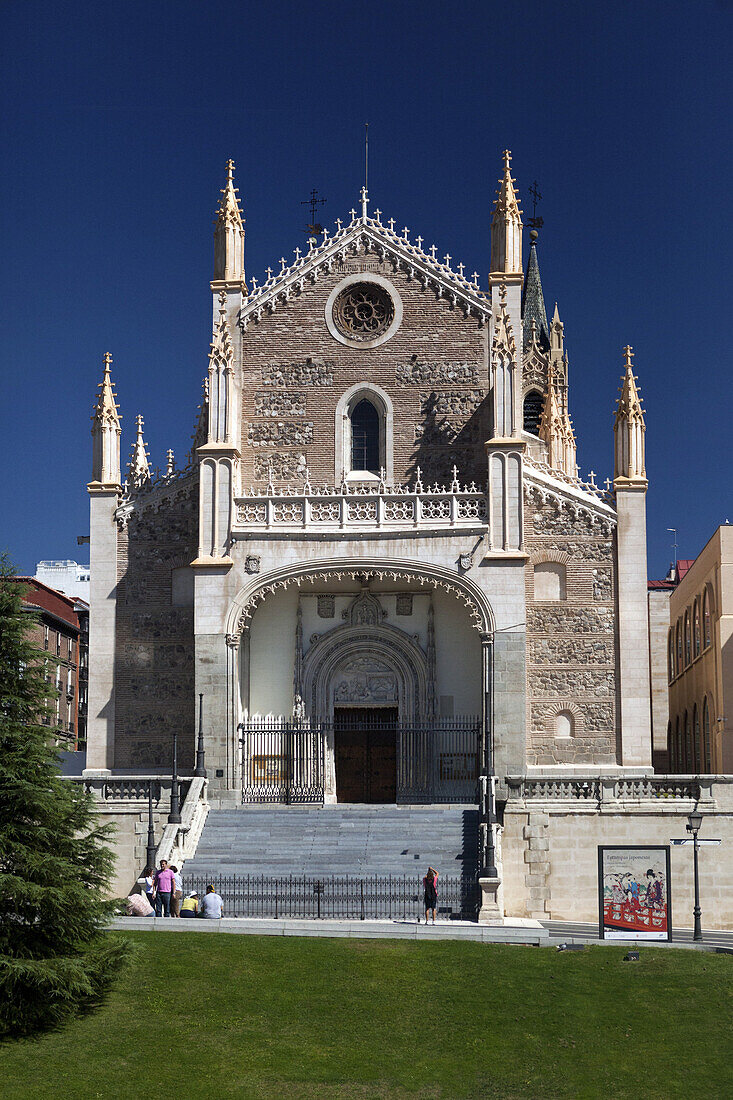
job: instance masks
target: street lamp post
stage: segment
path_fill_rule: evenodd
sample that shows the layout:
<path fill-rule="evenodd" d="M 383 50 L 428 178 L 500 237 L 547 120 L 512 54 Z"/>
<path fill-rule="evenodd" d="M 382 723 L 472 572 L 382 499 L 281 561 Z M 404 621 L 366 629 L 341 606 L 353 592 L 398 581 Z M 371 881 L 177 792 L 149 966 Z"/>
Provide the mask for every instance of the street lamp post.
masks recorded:
<path fill-rule="evenodd" d="M 204 746 L 203 735 L 203 694 L 199 693 L 199 718 L 198 735 L 196 755 L 196 763 L 194 772 L 194 776 L 206 778 L 207 774 L 205 766 Z"/>
<path fill-rule="evenodd" d="M 177 730 L 174 729 L 173 736 L 173 760 L 171 790 L 170 801 L 170 810 L 168 820 L 168 824 L 181 824 L 179 800 L 178 772 L 177 757 Z"/>
<path fill-rule="evenodd" d="M 701 927 L 701 913 L 699 893 L 698 853 L 699 849 L 698 835 L 702 821 L 702 814 L 695 810 L 688 817 L 687 831 L 693 834 L 694 893 L 694 907 L 693 911 L 694 921 L 693 940 L 699 942 L 703 939 Z"/>
<path fill-rule="evenodd" d="M 146 863 L 148 867 L 154 870 L 156 859 L 156 848 L 154 826 L 152 793 L 153 781 L 149 779 L 148 786 L 148 827 L 146 851 Z"/>

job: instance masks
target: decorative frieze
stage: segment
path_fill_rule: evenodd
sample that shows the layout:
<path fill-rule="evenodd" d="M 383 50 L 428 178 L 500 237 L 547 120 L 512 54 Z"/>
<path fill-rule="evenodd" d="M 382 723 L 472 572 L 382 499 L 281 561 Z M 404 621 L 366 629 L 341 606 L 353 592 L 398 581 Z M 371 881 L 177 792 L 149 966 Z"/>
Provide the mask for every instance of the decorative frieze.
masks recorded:
<path fill-rule="evenodd" d="M 484 391 L 480 390 L 460 391 L 449 391 L 442 391 L 424 392 L 420 394 L 420 409 L 422 415 L 455 416 L 470 416 L 484 399 Z"/>
<path fill-rule="evenodd" d="M 531 638 L 531 655 L 533 663 L 537 665 L 579 666 L 591 666 L 614 665 L 614 649 L 612 637 L 588 638 L 575 638 L 571 641 L 566 637 L 550 636 Z"/>
<path fill-rule="evenodd" d="M 270 421 L 262 422 L 249 424 L 247 439 L 252 446 L 259 447 L 270 445 L 297 446 L 301 447 L 309 445 L 313 438 L 313 422 L 300 423 L 296 422 Z"/>
<path fill-rule="evenodd" d="M 261 372 L 263 385 L 282 387 L 299 386 L 313 386 L 320 387 L 333 385 L 333 369 L 321 361 L 308 358 L 302 363 L 271 364 L 262 368 Z"/>
<path fill-rule="evenodd" d="M 575 634 L 586 634 L 606 632 L 612 632 L 614 626 L 613 609 L 609 607 L 585 607 L 581 608 L 564 605 L 548 607 L 527 607 L 527 630 L 532 633 L 544 633 L 567 632 Z"/>
<path fill-rule="evenodd" d="M 259 454 L 255 455 L 254 471 L 256 480 L 266 480 L 271 475 L 273 479 L 280 482 L 285 481 L 293 481 L 302 479 L 306 469 L 306 457 L 304 453 L 277 453 L 267 454 L 269 455 Z"/>
<path fill-rule="evenodd" d="M 582 669 L 551 669 L 533 668 L 528 672 L 528 683 L 531 695 L 535 697 L 548 696 L 553 697 L 582 696 L 589 694 L 596 697 L 612 695 L 615 689 L 615 675 L 612 670 Z"/>
<path fill-rule="evenodd" d="M 396 367 L 396 383 L 401 386 L 434 384 L 451 385 L 476 385 L 479 379 L 478 368 L 477 364 L 465 361 L 423 362 L 414 361 L 406 365 Z"/>
<path fill-rule="evenodd" d="M 306 407 L 306 394 L 298 392 L 286 392 L 260 393 L 256 394 L 254 400 L 254 410 L 256 416 L 272 417 L 305 415 Z"/>

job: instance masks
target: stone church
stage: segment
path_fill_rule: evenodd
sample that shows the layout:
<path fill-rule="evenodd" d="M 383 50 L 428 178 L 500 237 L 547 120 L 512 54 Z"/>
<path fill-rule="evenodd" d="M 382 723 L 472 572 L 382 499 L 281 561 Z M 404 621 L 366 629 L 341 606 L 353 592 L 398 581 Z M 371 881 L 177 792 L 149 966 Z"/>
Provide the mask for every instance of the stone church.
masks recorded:
<path fill-rule="evenodd" d="M 153 473 L 139 415 L 126 478 L 120 466 L 121 425 L 107 356 L 92 428 L 91 533 L 91 656 L 88 773 L 152 773 L 169 769 L 175 730 L 181 771 L 193 768 L 200 695 L 210 798 L 223 805 L 257 802 L 481 803 L 489 822 L 510 776 L 639 773 L 651 770 L 649 655 L 646 584 L 644 419 L 628 346 L 615 418 L 615 469 L 605 488 L 578 475 L 564 328 L 556 305 L 548 321 L 534 229 L 524 260 L 522 216 L 507 151 L 491 219 L 487 282 L 370 207 L 365 189 L 357 210 L 257 279 L 244 271 L 244 216 L 229 161 L 215 229 L 212 338 L 188 464 Z"/>

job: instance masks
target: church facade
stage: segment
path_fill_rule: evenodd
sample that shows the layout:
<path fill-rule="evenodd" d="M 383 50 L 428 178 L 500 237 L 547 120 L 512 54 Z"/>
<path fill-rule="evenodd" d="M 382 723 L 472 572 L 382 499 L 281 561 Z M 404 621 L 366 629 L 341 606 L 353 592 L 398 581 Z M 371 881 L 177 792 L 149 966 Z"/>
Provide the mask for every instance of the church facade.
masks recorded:
<path fill-rule="evenodd" d="M 603 488 L 579 476 L 569 406 L 568 360 L 558 306 L 547 320 L 534 233 L 523 263 L 523 223 L 507 152 L 492 217 L 490 270 L 486 284 L 370 208 L 365 190 L 358 212 L 259 282 L 244 271 L 244 221 L 230 161 L 216 222 L 211 348 L 189 464 L 153 476 L 139 416 L 127 478 L 120 467 L 121 425 L 107 357 L 93 422 L 93 474 L 91 482 L 91 610 L 88 774 L 167 771 L 175 731 L 182 771 L 193 767 L 200 696 L 210 796 L 223 805 L 247 801 L 477 801 L 494 784 L 500 801 L 508 778 L 527 775 L 628 774 L 651 770 L 649 647 L 646 594 L 644 419 L 628 347 L 616 415 L 614 479 Z"/>

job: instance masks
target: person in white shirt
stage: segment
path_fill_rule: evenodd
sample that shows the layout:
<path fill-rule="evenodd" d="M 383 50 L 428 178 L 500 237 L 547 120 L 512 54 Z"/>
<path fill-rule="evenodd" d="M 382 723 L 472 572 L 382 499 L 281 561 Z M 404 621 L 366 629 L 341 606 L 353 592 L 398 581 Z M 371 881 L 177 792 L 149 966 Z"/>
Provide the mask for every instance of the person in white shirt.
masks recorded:
<path fill-rule="evenodd" d="M 216 893 L 213 885 L 209 885 L 205 896 L 201 904 L 201 916 L 208 919 L 218 919 L 222 917 L 223 905 L 223 900 L 220 895 Z"/>

